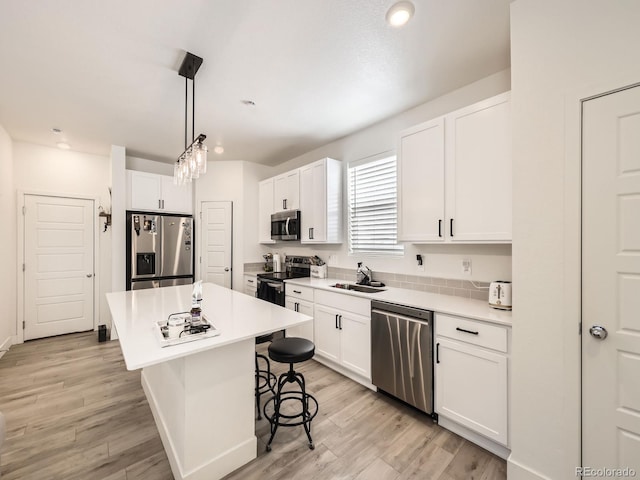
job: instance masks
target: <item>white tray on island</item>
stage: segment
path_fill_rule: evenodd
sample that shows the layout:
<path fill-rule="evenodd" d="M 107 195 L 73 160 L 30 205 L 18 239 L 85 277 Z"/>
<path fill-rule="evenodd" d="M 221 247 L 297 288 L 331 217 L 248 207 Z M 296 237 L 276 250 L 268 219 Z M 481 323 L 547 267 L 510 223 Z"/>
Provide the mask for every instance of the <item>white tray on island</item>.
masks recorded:
<path fill-rule="evenodd" d="M 214 337 L 220 335 L 221 331 L 215 328 L 213 324 L 212 325 L 204 315 L 196 325 L 197 326 L 208 326 L 207 330 L 197 333 L 190 333 L 187 329 L 179 338 L 168 338 L 168 319 L 159 321 L 153 326 L 156 333 L 156 337 L 162 347 L 181 344 L 201 339 Z"/>

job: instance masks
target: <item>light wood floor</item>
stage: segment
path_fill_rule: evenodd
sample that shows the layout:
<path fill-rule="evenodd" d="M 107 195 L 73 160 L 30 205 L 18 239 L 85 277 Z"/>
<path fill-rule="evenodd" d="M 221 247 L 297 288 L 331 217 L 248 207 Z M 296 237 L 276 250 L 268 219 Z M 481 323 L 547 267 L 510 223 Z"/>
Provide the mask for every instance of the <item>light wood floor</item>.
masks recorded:
<path fill-rule="evenodd" d="M 0 409 L 6 416 L 8 432 L 0 457 L 0 470 L 3 480 L 20 479 L 160 480 L 173 478 L 149 408 L 140 385 L 140 371 L 128 372 L 125 368 L 118 342 L 97 343 L 97 333 L 90 332 L 28 342 L 11 348 L 0 361 Z M 311 427 L 316 450 L 309 450 L 302 427 L 279 430 L 268 454 L 264 447 L 270 433 L 265 420 L 257 422 L 258 458 L 226 478 L 231 479 L 392 479 L 489 480 L 506 478 L 504 461 L 436 425 L 424 415 L 394 400 L 373 392 L 347 379 L 314 361 L 298 366 L 306 379 L 308 388 L 318 399 L 320 410 Z"/>

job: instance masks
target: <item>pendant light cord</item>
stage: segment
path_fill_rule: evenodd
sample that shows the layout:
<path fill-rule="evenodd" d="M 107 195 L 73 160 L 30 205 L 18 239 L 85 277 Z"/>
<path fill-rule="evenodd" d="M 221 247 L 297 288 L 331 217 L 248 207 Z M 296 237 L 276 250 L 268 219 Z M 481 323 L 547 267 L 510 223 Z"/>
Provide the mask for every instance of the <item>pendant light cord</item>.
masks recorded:
<path fill-rule="evenodd" d="M 192 144 L 195 140 L 195 75 L 192 81 Z"/>
<path fill-rule="evenodd" d="M 184 150 L 186 151 L 187 147 L 188 131 L 188 80 L 186 76 L 185 77 L 185 123 L 184 144 Z"/>

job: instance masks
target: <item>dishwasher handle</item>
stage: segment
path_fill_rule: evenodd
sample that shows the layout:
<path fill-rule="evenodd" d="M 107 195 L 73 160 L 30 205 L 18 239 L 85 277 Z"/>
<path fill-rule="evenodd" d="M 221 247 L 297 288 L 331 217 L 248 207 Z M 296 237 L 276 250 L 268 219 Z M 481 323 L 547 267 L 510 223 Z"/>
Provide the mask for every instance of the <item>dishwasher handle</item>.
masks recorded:
<path fill-rule="evenodd" d="M 400 315 L 400 314 L 387 311 L 384 311 L 376 309 L 372 309 L 371 312 L 372 314 L 376 313 L 387 317 L 390 316 L 400 319 L 412 322 L 416 322 L 426 324 L 424 325 L 429 325 L 429 319 L 423 319 L 419 318 Z"/>

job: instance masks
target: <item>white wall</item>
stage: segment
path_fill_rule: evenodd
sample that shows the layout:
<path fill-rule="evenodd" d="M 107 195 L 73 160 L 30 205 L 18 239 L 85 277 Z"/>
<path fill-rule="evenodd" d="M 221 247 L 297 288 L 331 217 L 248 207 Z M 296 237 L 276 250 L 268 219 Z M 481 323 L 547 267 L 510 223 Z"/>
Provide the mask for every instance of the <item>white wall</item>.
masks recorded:
<path fill-rule="evenodd" d="M 14 171 L 13 175 L 15 188 L 26 192 L 93 197 L 99 197 L 99 204 L 109 210 L 111 206 L 108 188 L 111 175 L 109 157 L 79 153 L 15 141 L 13 149 Z M 98 323 L 109 323 L 110 316 L 104 293 L 111 291 L 111 235 L 109 231 L 104 234 L 101 227 L 98 234 L 99 250 L 97 254 L 99 275 Z M 102 225 L 102 221 L 96 220 L 97 224 Z M 17 236 L 14 230 L 13 237 Z"/>
<path fill-rule="evenodd" d="M 269 251 L 302 255 L 317 254 L 326 261 L 334 254 L 336 261 L 329 262 L 330 266 L 355 269 L 357 262 L 364 261 L 374 271 L 394 272 L 406 274 L 485 281 L 500 279 L 511 280 L 511 245 L 406 245 L 404 257 L 394 258 L 375 256 L 352 256 L 348 254 L 348 245 L 345 239 L 342 245 L 301 247 L 299 243 L 280 243 L 273 246 L 264 246 L 255 258 L 251 257 L 247 261 L 262 261 L 261 255 Z M 396 150 L 396 140 L 398 132 L 411 126 L 445 114 L 510 89 L 510 70 L 505 70 L 426 103 L 279 165 L 264 178 L 328 157 L 342 160 L 345 165 L 349 162 L 384 152 Z M 472 260 L 472 276 L 465 276 L 462 272 L 462 258 Z M 425 270 L 419 272 L 416 259 L 418 253 L 423 255 Z"/>
<path fill-rule="evenodd" d="M 512 452 L 508 466 L 509 480 L 542 478 L 557 479 L 575 478 L 574 467 L 580 463 L 580 338 L 577 331 L 580 318 L 580 138 L 579 98 L 640 81 L 640 64 L 635 53 L 640 42 L 640 3 L 635 0 L 604 1 L 594 0 L 517 0 L 511 5 L 513 139 L 514 143 L 514 233 L 513 246 L 514 296 L 513 327 L 511 436 Z"/>
<path fill-rule="evenodd" d="M 0 217 L 5 221 L 0 231 L 0 305 L 2 305 L 2 315 L 0 315 L 0 349 L 7 349 L 10 345 L 10 337 L 16 335 L 16 253 L 16 193 L 13 183 L 13 163 L 12 142 L 8 134 L 0 124 Z"/>

